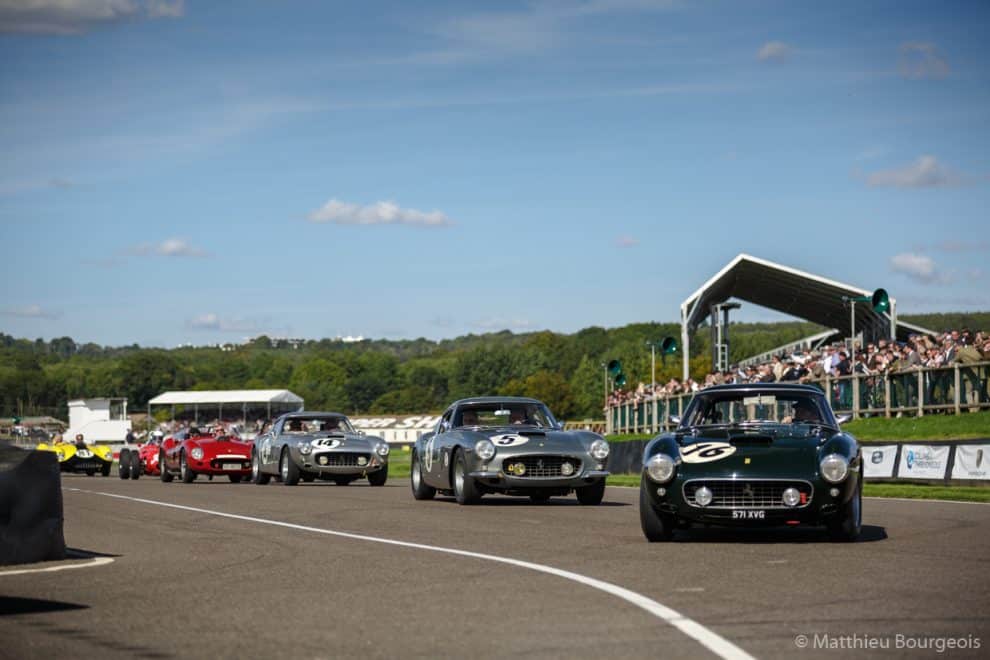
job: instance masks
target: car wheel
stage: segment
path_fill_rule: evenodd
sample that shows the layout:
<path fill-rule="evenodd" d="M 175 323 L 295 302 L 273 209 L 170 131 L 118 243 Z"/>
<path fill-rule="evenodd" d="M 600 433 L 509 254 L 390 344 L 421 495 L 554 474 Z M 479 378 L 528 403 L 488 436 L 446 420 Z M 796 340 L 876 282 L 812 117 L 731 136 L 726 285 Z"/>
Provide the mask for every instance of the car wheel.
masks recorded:
<path fill-rule="evenodd" d="M 271 476 L 261 470 L 260 458 L 256 450 L 252 450 L 252 480 L 254 484 L 261 485 L 265 485 L 269 483 Z"/>
<path fill-rule="evenodd" d="M 645 479 L 641 482 L 639 503 L 641 526 L 644 535 L 649 542 L 670 541 L 673 534 L 674 520 L 668 516 L 663 515 L 657 512 L 651 504 L 647 490 L 648 485 Z"/>
<path fill-rule="evenodd" d="M 532 494 L 528 496 L 531 502 L 535 504 L 546 504 L 550 500 L 550 496 L 545 494 L 540 493 L 538 494 Z"/>
<path fill-rule="evenodd" d="M 367 477 L 370 485 L 375 487 L 384 486 L 387 480 L 388 472 L 388 466 L 386 463 L 382 468 L 377 471 L 368 474 Z"/>
<path fill-rule="evenodd" d="M 315 481 L 316 475 L 312 473 L 308 472 L 304 472 L 301 476 L 302 480 L 306 483 L 311 483 Z"/>
<path fill-rule="evenodd" d="M 862 492 L 860 488 L 849 502 L 843 505 L 840 510 L 829 523 L 828 527 L 831 538 L 835 541 L 844 542 L 855 542 L 860 535 L 862 523 Z"/>
<path fill-rule="evenodd" d="M 192 483 L 196 478 L 196 474 L 188 465 L 188 464 L 184 449 L 180 454 L 180 477 L 183 483 Z"/>
<path fill-rule="evenodd" d="M 229 474 L 228 477 L 230 481 L 230 482 L 235 484 L 240 483 L 242 479 L 242 475 L 240 474 Z"/>
<path fill-rule="evenodd" d="M 136 451 L 132 451 L 130 455 L 130 462 L 129 469 L 130 477 L 132 480 L 136 480 L 142 475 L 143 471 L 140 454 Z"/>
<path fill-rule="evenodd" d="M 125 480 L 130 478 L 130 450 L 125 450 L 120 452 L 118 463 L 118 475 L 120 479 Z"/>
<path fill-rule="evenodd" d="M 298 484 L 300 477 L 300 471 L 297 465 L 291 459 L 288 447 L 284 447 L 280 459 L 280 473 L 282 483 L 287 486 L 294 486 Z"/>
<path fill-rule="evenodd" d="M 165 483 L 169 483 L 173 481 L 174 477 L 169 471 L 167 467 L 165 455 L 163 451 L 159 456 L 159 460 L 160 480 Z"/>
<path fill-rule="evenodd" d="M 102 477 L 106 477 L 110 476 L 112 469 L 112 460 L 106 463 L 100 470 Z"/>
<path fill-rule="evenodd" d="M 596 483 L 588 486 L 576 488 L 576 495 L 578 500 L 581 505 L 599 505 L 603 499 L 606 483 L 604 479 L 602 479 Z"/>
<path fill-rule="evenodd" d="M 474 479 L 467 474 L 466 460 L 463 451 L 457 451 L 454 459 L 452 484 L 455 498 L 459 505 L 464 505 L 475 504 L 480 500 L 481 494 L 477 488 Z"/>
<path fill-rule="evenodd" d="M 410 473 L 412 493 L 416 500 L 428 500 L 433 498 L 436 494 L 436 489 L 426 484 L 423 478 L 422 471 L 422 467 L 417 453 L 414 452 L 411 458 L 411 468 Z"/>

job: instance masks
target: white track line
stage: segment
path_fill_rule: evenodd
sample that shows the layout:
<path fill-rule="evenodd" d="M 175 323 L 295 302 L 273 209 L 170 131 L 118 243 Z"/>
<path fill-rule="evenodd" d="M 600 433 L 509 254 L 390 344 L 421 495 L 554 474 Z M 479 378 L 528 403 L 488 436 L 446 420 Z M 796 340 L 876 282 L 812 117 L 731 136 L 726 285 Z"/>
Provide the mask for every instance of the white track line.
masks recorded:
<path fill-rule="evenodd" d="M 515 566 L 565 579 L 608 593 L 644 610 L 676 628 L 702 645 L 716 655 L 727 660 L 754 660 L 753 656 L 711 630 L 650 598 L 614 584 L 562 569 L 512 558 L 482 553 L 345 532 L 211 510 L 110 493 L 72 488 L 64 488 L 69 491 L 91 494 L 237 520 L 286 528 L 313 533 L 474 558 Z"/>
<path fill-rule="evenodd" d="M 60 571 L 85 568 L 90 568 L 111 563 L 115 560 L 110 557 L 96 557 L 86 563 L 67 564 L 63 565 L 41 568 L 8 570 L 0 571 L 0 577 L 14 575 Z"/>

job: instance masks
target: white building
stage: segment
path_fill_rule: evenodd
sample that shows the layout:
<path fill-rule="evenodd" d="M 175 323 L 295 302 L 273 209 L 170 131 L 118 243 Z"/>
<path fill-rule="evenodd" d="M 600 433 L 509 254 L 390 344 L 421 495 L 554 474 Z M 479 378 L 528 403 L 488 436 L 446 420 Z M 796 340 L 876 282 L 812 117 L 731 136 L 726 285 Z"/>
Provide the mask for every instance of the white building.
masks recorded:
<path fill-rule="evenodd" d="M 440 416 L 426 415 L 407 415 L 403 416 L 391 416 L 361 417 L 349 418 L 353 426 L 358 430 L 364 432 L 368 435 L 380 437 L 390 444 L 412 444 L 424 433 L 433 429 L 440 420 Z"/>
<path fill-rule="evenodd" d="M 127 398 L 94 398 L 68 401 L 69 426 L 63 437 L 67 440 L 72 440 L 81 432 L 86 443 L 115 443 L 124 442 L 127 434 L 131 429 L 131 422 L 127 416 Z"/>

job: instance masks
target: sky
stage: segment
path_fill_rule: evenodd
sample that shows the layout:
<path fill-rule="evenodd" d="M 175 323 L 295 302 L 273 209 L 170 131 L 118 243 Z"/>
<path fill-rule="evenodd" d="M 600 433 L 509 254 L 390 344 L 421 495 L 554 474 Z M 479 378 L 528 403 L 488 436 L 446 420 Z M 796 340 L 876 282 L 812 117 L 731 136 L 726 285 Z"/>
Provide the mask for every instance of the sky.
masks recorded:
<path fill-rule="evenodd" d="M 0 0 L 0 282 L 0 331 L 20 337 L 159 346 L 236 342 L 262 333 L 279 337 L 441 338 L 499 330 L 572 332 L 588 326 L 678 320 L 680 302 L 742 251 L 869 290 L 883 286 L 897 300 L 899 314 L 990 309 L 990 4 L 983 2 L 805 2 L 693 0 L 549 0 L 478 2 L 211 2 L 195 0 Z M 745 304 L 737 320 L 774 320 L 780 315 Z"/>

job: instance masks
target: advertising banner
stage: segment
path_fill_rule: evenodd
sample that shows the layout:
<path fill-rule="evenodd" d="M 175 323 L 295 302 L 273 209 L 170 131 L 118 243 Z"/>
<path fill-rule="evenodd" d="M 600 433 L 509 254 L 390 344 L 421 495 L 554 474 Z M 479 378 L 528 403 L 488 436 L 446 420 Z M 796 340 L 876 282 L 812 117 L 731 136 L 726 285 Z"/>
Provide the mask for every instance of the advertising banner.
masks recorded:
<path fill-rule="evenodd" d="M 952 479 L 971 479 L 986 480 L 990 479 L 990 444 L 983 444 L 979 445 L 956 445 L 955 458 L 952 474 Z"/>
<path fill-rule="evenodd" d="M 890 478 L 894 476 L 895 462 L 898 445 L 893 444 L 889 445 L 861 445 L 862 450 L 865 478 Z"/>
<path fill-rule="evenodd" d="M 934 445 L 924 445 L 902 444 L 900 460 L 897 477 L 902 478 L 933 479 L 941 479 L 945 478 L 951 446 L 947 445 L 938 446 Z"/>

